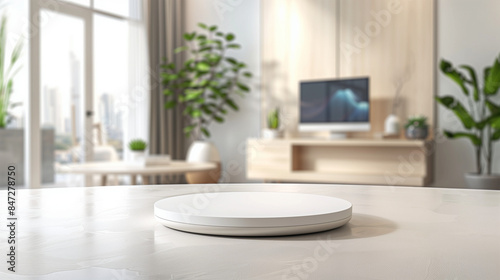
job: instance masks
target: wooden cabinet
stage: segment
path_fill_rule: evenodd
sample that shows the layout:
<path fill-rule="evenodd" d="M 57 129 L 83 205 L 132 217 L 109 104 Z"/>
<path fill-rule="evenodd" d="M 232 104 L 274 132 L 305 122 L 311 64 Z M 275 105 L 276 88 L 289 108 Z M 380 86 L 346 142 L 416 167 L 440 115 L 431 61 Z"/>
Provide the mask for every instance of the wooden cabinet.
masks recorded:
<path fill-rule="evenodd" d="M 432 183 L 432 170 L 431 165 L 433 157 L 432 142 L 415 140 L 386 140 L 358 139 L 332 140 L 304 139 L 279 139 L 275 140 L 257 139 L 249 139 L 247 145 L 247 178 L 252 179 L 262 179 L 270 181 L 363 184 L 422 186 Z"/>

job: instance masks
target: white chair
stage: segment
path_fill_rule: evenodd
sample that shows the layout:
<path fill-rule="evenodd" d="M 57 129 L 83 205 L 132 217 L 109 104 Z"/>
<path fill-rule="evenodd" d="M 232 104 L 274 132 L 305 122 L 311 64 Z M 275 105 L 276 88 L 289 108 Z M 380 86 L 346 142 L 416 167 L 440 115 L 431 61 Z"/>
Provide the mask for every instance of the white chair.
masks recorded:
<path fill-rule="evenodd" d="M 95 123 L 92 127 L 93 154 L 93 161 L 100 162 L 114 162 L 119 161 L 119 157 L 115 147 L 108 144 L 104 133 L 103 135 L 102 127 L 101 123 Z M 71 111 L 71 118 L 72 138 L 72 142 L 73 146 L 70 150 L 72 157 L 73 162 L 78 162 L 80 159 L 81 147 L 77 140 L 76 125 L 75 109 L 73 104 Z M 118 183 L 118 179 L 115 175 L 109 178 L 108 182 L 112 182 L 112 184 L 117 185 Z M 99 176 L 94 176 L 93 180 L 97 182 L 96 180 L 100 180 Z M 93 185 L 99 185 L 98 183 Z"/>

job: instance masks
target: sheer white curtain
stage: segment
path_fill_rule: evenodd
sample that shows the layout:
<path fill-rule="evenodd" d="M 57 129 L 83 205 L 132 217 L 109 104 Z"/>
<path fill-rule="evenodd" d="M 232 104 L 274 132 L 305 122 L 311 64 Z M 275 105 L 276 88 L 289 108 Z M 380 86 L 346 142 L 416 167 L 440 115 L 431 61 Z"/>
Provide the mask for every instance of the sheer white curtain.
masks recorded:
<path fill-rule="evenodd" d="M 150 85 L 150 75 L 148 59 L 147 32 L 147 27 L 145 23 L 145 17 L 143 14 L 141 21 L 129 21 L 128 66 L 129 71 L 128 76 L 128 81 L 124 81 L 129 87 L 125 112 L 124 135 L 124 158 L 127 159 L 131 156 L 128 147 L 128 143 L 134 139 L 142 139 L 149 143 L 149 131 Z M 140 13 L 144 14 L 142 7 L 131 7 L 131 15 Z"/>

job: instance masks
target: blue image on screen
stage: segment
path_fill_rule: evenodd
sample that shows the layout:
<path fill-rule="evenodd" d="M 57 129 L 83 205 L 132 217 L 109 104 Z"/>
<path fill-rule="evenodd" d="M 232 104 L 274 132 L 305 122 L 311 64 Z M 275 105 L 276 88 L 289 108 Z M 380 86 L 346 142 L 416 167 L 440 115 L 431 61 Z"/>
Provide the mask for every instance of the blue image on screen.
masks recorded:
<path fill-rule="evenodd" d="M 369 122 L 369 83 L 368 78 L 362 78 L 358 79 L 340 80 L 309 82 L 302 82 L 300 85 L 300 123 L 331 123 L 354 122 Z"/>

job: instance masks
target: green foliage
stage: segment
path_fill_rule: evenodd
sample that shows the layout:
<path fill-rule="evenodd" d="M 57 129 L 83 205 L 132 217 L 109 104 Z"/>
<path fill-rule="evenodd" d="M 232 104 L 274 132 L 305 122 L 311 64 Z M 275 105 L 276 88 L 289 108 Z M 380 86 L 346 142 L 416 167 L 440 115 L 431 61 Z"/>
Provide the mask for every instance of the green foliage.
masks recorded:
<path fill-rule="evenodd" d="M 267 120 L 267 124 L 269 129 L 278 129 L 280 124 L 279 114 L 279 110 L 277 107 L 275 110 L 271 111 L 268 115 Z"/>
<path fill-rule="evenodd" d="M 129 142 L 129 149 L 132 151 L 143 151 L 146 149 L 147 145 L 147 144 L 144 140 L 138 139 L 134 139 Z"/>
<path fill-rule="evenodd" d="M 476 135 L 472 133 L 459 132 L 455 133 L 448 131 L 444 131 L 445 136 L 451 139 L 464 138 L 468 138 L 475 146 L 479 146 L 482 144 L 482 140 Z"/>
<path fill-rule="evenodd" d="M 456 116 L 462 121 L 462 123 L 466 129 L 472 129 L 476 124 L 473 118 L 472 117 L 462 104 L 457 100 L 450 96 L 446 96 L 441 98 L 437 96 L 437 101 L 444 106 L 449 109 L 453 111 Z"/>
<path fill-rule="evenodd" d="M 440 63 L 440 69 L 442 72 L 444 74 L 452 80 L 459 85 L 465 95 L 469 95 L 469 91 L 467 87 L 466 86 L 466 79 L 463 74 L 453 67 L 453 66 L 450 62 L 443 59 L 442 59 Z"/>
<path fill-rule="evenodd" d="M 405 123 L 405 128 L 412 126 L 420 128 L 424 128 L 428 126 L 427 121 L 427 117 L 423 116 L 415 116 L 413 117 L 409 117 L 406 124 Z"/>
<path fill-rule="evenodd" d="M 223 123 L 229 110 L 238 111 L 238 107 L 233 96 L 238 95 L 243 96 L 251 90 L 244 80 L 252 77 L 251 73 L 245 70 L 247 65 L 228 55 L 228 52 L 242 47 L 234 42 L 235 34 L 218 31 L 218 27 L 199 23 L 198 26 L 203 30 L 199 33 L 195 32 L 183 34 L 186 45 L 176 49 L 174 53 L 185 54 L 185 62 L 181 65 L 176 65 L 172 62 L 162 65 L 163 72 L 161 75 L 163 84 L 165 88 L 163 92 L 166 96 L 165 109 L 171 109 L 181 105 L 183 114 L 191 120 L 183 129 L 187 137 L 193 134 L 196 138 L 211 137 L 208 127 L 212 122 Z"/>
<path fill-rule="evenodd" d="M 17 66 L 22 50 L 22 42 L 21 40 L 17 43 L 12 52 L 10 56 L 10 59 L 6 60 L 6 50 L 7 34 L 6 30 L 7 24 L 7 19 L 6 15 L 3 15 L 0 21 L 0 128 L 4 128 L 7 124 L 9 119 L 8 109 L 13 106 L 10 103 L 10 97 L 13 91 L 13 78 L 21 68 Z"/>
<path fill-rule="evenodd" d="M 493 66 L 487 70 L 488 74 L 485 78 L 484 93 L 487 95 L 493 95 L 497 93 L 500 87 L 500 60 L 496 59 Z"/>
<path fill-rule="evenodd" d="M 500 106 L 491 100 L 498 92 L 500 88 L 500 57 L 496 57 L 492 66 L 484 69 L 484 84 L 481 89 L 476 72 L 473 68 L 467 65 L 462 65 L 458 68 L 464 69 L 467 73 L 462 73 L 449 62 L 443 59 L 440 64 L 440 70 L 460 87 L 467 101 L 468 107 L 464 106 L 457 98 L 450 96 L 436 97 L 437 101 L 446 108 L 452 111 L 462 123 L 465 131 L 455 132 L 445 131 L 445 135 L 451 139 L 464 138 L 469 139 L 476 149 L 476 164 L 478 173 L 482 173 L 491 174 L 491 166 L 493 154 L 492 143 L 496 141 L 500 140 Z M 469 87 L 474 94 L 470 95 Z M 485 164 L 483 164 L 483 156 Z"/>

